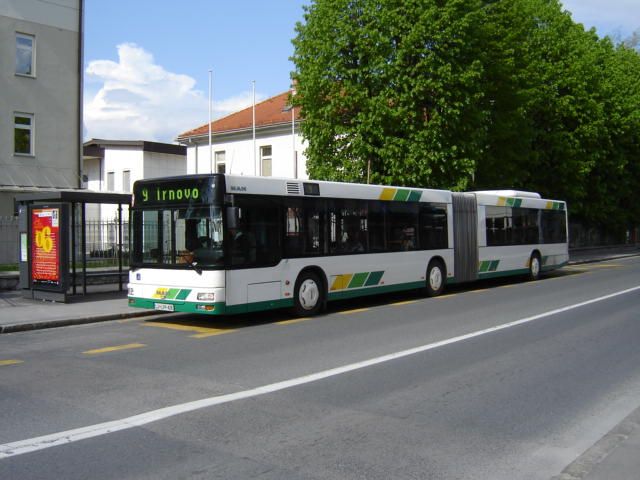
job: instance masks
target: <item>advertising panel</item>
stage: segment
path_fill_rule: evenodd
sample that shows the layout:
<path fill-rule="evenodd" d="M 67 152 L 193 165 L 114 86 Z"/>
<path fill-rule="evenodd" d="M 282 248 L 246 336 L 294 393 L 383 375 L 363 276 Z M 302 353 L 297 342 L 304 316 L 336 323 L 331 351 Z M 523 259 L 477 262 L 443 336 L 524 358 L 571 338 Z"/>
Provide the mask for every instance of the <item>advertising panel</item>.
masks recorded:
<path fill-rule="evenodd" d="M 38 208 L 34 207 L 31 211 L 31 279 L 34 286 L 60 287 L 62 283 L 61 272 L 61 250 L 62 246 L 60 225 L 61 207 L 50 207 Z"/>

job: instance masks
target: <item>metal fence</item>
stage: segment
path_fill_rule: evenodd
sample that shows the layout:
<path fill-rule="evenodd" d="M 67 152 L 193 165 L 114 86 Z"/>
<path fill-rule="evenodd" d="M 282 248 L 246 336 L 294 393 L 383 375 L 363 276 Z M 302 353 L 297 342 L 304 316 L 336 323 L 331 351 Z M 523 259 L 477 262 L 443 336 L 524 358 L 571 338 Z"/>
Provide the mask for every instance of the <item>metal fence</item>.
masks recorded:
<path fill-rule="evenodd" d="M 85 253 L 88 267 L 112 267 L 117 268 L 119 264 L 118 253 L 119 248 L 118 227 L 118 221 L 116 219 L 107 221 L 89 220 L 84 225 L 77 219 L 75 227 L 76 239 L 82 238 L 82 228 L 85 232 Z M 19 240 L 18 217 L 0 217 L 0 265 L 17 265 L 19 252 L 18 245 Z M 128 221 L 123 221 L 122 228 L 122 259 L 124 267 L 128 265 Z M 77 240 L 74 253 L 77 265 L 81 264 L 83 256 L 83 250 L 81 242 Z"/>
<path fill-rule="evenodd" d="M 80 224 L 75 224 L 76 234 L 76 239 L 82 238 L 82 229 L 84 226 L 85 232 L 85 248 L 87 267 L 118 267 L 119 262 L 118 257 L 119 246 L 118 229 L 118 219 L 109 221 L 86 221 L 84 225 Z M 128 265 L 128 231 L 128 222 L 123 221 L 122 226 L 122 257 L 123 265 Z M 74 255 L 78 264 L 82 263 L 83 249 L 79 241 L 75 249 Z"/>
<path fill-rule="evenodd" d="M 0 216 L 0 265 L 7 264 L 17 264 L 18 260 L 18 217 L 10 217 Z"/>

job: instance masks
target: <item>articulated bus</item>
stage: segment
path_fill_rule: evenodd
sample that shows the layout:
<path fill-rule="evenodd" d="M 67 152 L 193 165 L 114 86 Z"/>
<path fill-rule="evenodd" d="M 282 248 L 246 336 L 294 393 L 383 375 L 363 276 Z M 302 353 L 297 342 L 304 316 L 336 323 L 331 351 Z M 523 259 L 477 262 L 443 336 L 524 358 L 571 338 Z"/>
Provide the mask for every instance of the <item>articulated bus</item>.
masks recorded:
<path fill-rule="evenodd" d="M 538 193 L 506 190 L 459 193 L 441 190 L 213 174 L 141 180 L 135 183 L 131 216 L 129 305 L 148 309 L 209 314 L 235 314 L 290 306 L 301 317 L 319 313 L 328 301 L 387 292 L 421 288 L 429 296 L 439 295 L 446 285 L 497 276 L 526 275 L 536 280 L 542 272 L 563 266 L 568 260 L 567 209 L 564 201 L 541 199 Z"/>

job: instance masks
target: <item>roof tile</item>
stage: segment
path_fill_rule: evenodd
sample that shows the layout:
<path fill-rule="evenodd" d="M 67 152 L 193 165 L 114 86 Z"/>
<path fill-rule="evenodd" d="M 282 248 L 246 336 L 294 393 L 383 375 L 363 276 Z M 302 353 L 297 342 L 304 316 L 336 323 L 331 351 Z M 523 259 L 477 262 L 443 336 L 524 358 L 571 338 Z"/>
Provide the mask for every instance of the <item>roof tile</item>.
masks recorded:
<path fill-rule="evenodd" d="M 256 128 L 261 127 L 291 122 L 291 113 L 289 103 L 289 90 L 256 104 Z M 212 133 L 223 133 L 252 128 L 253 121 L 252 106 L 244 109 L 219 119 L 211 122 L 211 127 Z M 204 135 L 208 135 L 209 125 L 208 123 L 201 126 L 178 135 L 178 140 Z M 295 108 L 295 118 L 297 122 L 300 118 L 300 107 Z"/>

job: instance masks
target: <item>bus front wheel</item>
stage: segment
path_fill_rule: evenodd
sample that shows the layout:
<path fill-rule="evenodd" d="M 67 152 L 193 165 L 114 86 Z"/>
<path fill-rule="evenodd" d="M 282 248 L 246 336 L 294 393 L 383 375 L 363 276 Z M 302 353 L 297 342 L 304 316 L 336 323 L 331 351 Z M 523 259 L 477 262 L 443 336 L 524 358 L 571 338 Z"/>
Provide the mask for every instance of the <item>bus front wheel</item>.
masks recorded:
<path fill-rule="evenodd" d="M 427 269 L 426 288 L 426 296 L 433 297 L 440 295 L 444 289 L 446 278 L 446 268 L 441 260 L 435 259 L 430 262 Z"/>
<path fill-rule="evenodd" d="M 293 309 L 295 314 L 299 316 L 314 315 L 318 314 L 322 308 L 324 300 L 323 284 L 317 274 L 313 272 L 303 272 L 298 278 L 295 285 L 294 294 L 294 305 Z"/>

